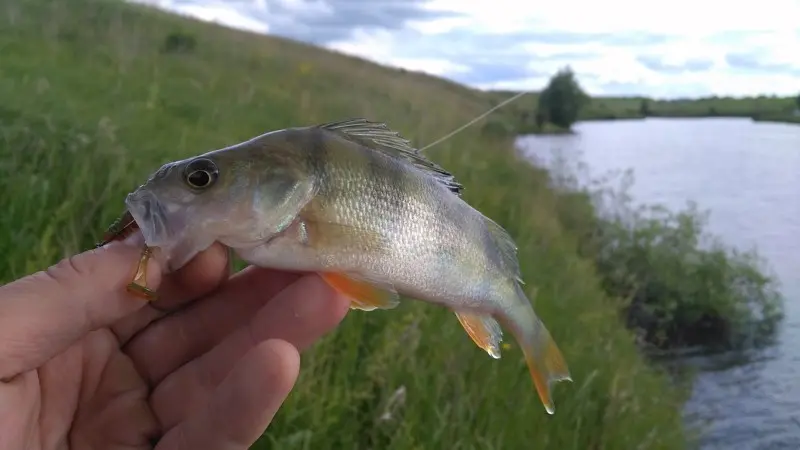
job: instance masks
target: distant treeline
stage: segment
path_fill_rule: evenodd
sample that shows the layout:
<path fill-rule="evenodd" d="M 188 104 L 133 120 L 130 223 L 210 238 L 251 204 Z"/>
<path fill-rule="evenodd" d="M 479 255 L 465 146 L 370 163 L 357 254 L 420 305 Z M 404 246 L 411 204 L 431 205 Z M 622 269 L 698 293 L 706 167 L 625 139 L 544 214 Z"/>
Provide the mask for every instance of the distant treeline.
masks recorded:
<path fill-rule="evenodd" d="M 566 96 L 559 96 L 559 101 L 570 103 L 574 97 L 578 106 L 575 121 L 631 119 L 641 119 L 649 117 L 697 118 L 702 117 L 744 117 L 760 121 L 769 121 L 791 123 L 800 123 L 800 95 L 783 97 L 766 95 L 740 98 L 714 96 L 692 99 L 659 100 L 642 96 L 618 97 L 592 97 L 581 90 L 568 67 L 554 75 L 549 84 L 541 93 L 533 93 L 525 96 L 508 107 L 505 114 L 507 125 L 519 132 L 564 132 L 569 130 L 571 123 L 566 126 L 555 126 L 541 122 L 547 114 L 542 114 L 543 104 L 548 104 L 547 108 L 562 108 L 558 105 L 550 105 L 542 100 L 541 95 L 558 87 L 560 83 L 567 84 L 567 78 L 575 92 Z M 518 93 L 514 91 L 498 91 L 487 92 L 498 103 Z"/>

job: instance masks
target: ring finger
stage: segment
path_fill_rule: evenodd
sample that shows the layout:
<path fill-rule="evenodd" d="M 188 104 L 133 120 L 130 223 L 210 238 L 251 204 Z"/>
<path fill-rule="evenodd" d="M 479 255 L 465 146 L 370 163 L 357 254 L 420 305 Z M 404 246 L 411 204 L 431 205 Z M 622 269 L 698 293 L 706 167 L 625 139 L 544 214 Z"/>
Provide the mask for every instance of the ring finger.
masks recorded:
<path fill-rule="evenodd" d="M 337 294 L 317 276 L 307 276 L 290 285 L 262 308 L 249 322 L 241 326 L 208 352 L 182 366 L 157 386 L 151 397 L 151 405 L 165 431 L 186 418 L 189 413 L 203 407 L 219 384 L 227 377 L 229 372 L 243 356 L 260 343 L 272 339 L 279 339 L 290 343 L 301 352 L 337 325 L 343 318 L 348 310 L 349 302 Z"/>

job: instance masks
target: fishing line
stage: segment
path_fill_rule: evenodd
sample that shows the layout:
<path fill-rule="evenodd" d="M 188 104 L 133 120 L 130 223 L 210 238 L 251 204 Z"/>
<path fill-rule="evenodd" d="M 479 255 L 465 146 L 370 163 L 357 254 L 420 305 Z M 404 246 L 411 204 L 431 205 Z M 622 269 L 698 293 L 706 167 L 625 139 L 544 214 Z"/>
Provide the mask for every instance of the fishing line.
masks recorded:
<path fill-rule="evenodd" d="M 419 150 L 421 152 L 450 138 L 487 116 L 496 110 L 514 101 L 527 94 L 534 92 L 535 91 L 523 91 L 507 99 L 480 115 L 470 121 L 464 125 L 458 128 L 437 140 L 427 145 Z"/>

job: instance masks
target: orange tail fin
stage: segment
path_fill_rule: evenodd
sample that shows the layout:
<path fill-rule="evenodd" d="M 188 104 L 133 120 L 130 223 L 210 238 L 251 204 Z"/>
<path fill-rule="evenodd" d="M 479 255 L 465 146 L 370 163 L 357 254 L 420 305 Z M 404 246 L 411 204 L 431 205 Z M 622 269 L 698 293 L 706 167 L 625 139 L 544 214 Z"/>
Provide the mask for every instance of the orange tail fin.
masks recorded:
<path fill-rule="evenodd" d="M 552 383 L 562 381 L 572 381 L 567 365 L 558 347 L 543 323 L 538 320 L 538 327 L 530 338 L 521 343 L 524 356 L 532 379 L 538 394 L 548 414 L 554 414 L 555 410 L 550 388 Z"/>

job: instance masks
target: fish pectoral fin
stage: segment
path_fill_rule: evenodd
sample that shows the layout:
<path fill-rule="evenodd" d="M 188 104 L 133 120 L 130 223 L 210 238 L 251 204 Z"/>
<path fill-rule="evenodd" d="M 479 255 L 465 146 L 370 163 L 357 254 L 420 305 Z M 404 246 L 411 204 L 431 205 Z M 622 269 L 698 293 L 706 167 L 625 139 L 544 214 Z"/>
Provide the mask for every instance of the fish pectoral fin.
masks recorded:
<path fill-rule="evenodd" d="M 298 221 L 303 225 L 292 225 L 296 228 L 302 226 L 302 243 L 314 249 L 349 248 L 354 248 L 363 253 L 379 253 L 385 251 L 391 243 L 389 239 L 377 231 L 368 227 L 362 227 L 325 220 L 317 218 L 312 206 L 299 214 Z"/>
<path fill-rule="evenodd" d="M 341 273 L 327 272 L 319 275 L 332 287 L 340 293 L 347 296 L 351 299 L 351 309 L 357 309 L 367 311 L 371 311 L 377 309 L 392 309 L 399 305 L 399 295 L 391 284 L 377 280 L 372 280 L 357 275 Z"/>
<path fill-rule="evenodd" d="M 501 357 L 500 346 L 503 337 L 502 330 L 498 322 L 494 318 L 489 315 L 482 315 L 469 312 L 454 312 L 465 331 L 477 346 L 485 351 L 493 358 L 498 359 Z"/>

